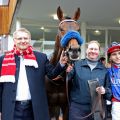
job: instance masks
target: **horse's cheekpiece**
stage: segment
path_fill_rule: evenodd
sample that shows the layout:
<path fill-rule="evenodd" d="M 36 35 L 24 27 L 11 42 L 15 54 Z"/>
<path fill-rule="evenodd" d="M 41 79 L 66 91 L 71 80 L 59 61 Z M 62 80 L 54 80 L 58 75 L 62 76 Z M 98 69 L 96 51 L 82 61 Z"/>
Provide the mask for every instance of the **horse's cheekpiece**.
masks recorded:
<path fill-rule="evenodd" d="M 76 39 L 76 41 L 77 41 L 79 45 L 83 44 L 83 40 L 84 41 L 79 32 L 78 32 L 74 30 L 70 30 L 62 37 L 61 41 L 61 45 L 62 47 L 66 47 L 67 46 L 69 41 L 72 39 Z"/>

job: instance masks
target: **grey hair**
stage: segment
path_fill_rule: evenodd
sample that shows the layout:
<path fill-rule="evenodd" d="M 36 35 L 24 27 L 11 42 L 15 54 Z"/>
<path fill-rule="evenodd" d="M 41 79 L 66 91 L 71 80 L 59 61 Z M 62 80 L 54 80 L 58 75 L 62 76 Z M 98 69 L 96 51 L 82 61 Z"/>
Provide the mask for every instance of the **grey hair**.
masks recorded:
<path fill-rule="evenodd" d="M 94 43 L 96 43 L 98 46 L 100 50 L 100 43 L 98 41 L 94 40 L 93 40 L 89 42 L 88 42 L 87 46 L 88 48 L 89 44 Z"/>
<path fill-rule="evenodd" d="M 25 28 L 20 28 L 16 30 L 13 34 L 13 38 L 15 38 L 16 34 L 19 32 L 24 32 L 28 34 L 31 39 L 31 33 Z"/>

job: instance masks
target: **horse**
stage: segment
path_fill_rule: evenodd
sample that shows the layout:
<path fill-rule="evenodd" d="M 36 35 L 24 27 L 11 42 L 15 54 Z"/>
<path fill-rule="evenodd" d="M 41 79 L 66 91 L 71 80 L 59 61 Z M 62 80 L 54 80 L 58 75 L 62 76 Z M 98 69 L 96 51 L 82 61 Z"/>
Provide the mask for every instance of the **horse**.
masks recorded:
<path fill-rule="evenodd" d="M 65 34 L 68 30 L 80 31 L 79 30 L 80 28 L 78 23 L 77 22 L 80 16 L 80 8 L 77 9 L 73 17 L 71 18 L 69 17 L 65 18 L 63 14 L 63 12 L 60 6 L 57 9 L 57 15 L 60 22 L 58 28 L 58 34 L 56 36 L 55 42 L 54 51 L 51 58 L 50 59 L 50 63 L 54 65 L 55 66 L 59 60 L 60 58 L 61 52 L 64 50 L 65 55 L 69 55 L 69 59 L 72 61 L 79 59 L 80 53 L 80 48 L 78 43 L 75 39 L 71 39 L 66 47 L 62 47 L 60 43 L 61 39 Z M 57 120 L 59 120 L 60 113 L 62 112 L 62 118 L 63 120 L 67 120 L 68 112 L 68 99 L 66 87 L 66 71 L 63 71 L 60 75 L 55 78 L 56 79 L 50 80 L 46 75 L 46 81 L 45 79 L 46 85 L 47 96 L 48 100 L 49 112 L 51 120 L 54 118 Z M 74 54 L 73 52 L 74 50 Z"/>

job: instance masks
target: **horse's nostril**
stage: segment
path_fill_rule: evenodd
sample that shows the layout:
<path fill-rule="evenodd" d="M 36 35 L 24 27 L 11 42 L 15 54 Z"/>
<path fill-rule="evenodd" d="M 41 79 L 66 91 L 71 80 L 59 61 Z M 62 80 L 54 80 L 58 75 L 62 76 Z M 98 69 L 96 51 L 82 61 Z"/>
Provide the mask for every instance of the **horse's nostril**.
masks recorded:
<path fill-rule="evenodd" d="M 79 48 L 70 48 L 69 51 L 72 52 L 81 52 L 81 49 Z"/>
<path fill-rule="evenodd" d="M 81 49 L 79 47 L 78 51 L 81 52 Z"/>

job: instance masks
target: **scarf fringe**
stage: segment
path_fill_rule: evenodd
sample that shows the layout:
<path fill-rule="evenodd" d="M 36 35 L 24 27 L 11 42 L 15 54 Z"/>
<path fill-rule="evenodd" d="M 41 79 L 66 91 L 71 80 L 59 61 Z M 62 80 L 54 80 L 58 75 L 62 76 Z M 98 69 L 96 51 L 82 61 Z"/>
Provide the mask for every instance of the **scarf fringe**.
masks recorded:
<path fill-rule="evenodd" d="M 5 76 L 1 76 L 0 79 L 0 83 L 3 82 L 10 82 L 15 83 L 15 77 L 12 75 L 3 75 Z"/>
<path fill-rule="evenodd" d="M 38 68 L 38 64 L 37 61 L 30 59 L 24 59 L 24 64 L 27 66 L 32 66 L 36 68 Z"/>

